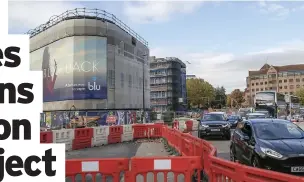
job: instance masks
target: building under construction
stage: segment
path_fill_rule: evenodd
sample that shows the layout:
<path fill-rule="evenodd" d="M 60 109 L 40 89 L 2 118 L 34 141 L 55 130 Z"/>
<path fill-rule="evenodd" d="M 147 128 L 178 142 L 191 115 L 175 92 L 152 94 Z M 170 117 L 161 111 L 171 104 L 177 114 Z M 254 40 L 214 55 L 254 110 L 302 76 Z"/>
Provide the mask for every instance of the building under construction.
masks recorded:
<path fill-rule="evenodd" d="M 150 59 L 150 85 L 151 93 L 150 91 L 151 102 L 150 102 L 152 110 L 157 112 L 176 111 L 182 111 L 186 109 L 187 105 L 186 79 L 186 65 L 180 59 L 173 57 L 161 58 L 157 58 L 153 56 Z"/>

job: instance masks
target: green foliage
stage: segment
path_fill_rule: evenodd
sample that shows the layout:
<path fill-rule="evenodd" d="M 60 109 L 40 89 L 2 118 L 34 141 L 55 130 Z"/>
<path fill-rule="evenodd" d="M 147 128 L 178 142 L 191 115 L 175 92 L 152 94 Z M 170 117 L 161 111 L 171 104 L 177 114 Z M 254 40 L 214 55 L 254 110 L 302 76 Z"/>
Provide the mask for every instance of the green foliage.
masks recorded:
<path fill-rule="evenodd" d="M 233 108 L 234 107 L 240 107 L 241 105 L 245 100 L 243 94 L 245 94 L 241 91 L 239 90 L 241 89 L 235 89 L 235 91 L 234 89 L 230 95 L 231 100 Z"/>
<path fill-rule="evenodd" d="M 298 98 L 299 96 L 300 102 L 301 103 L 299 104 L 304 105 L 304 88 L 300 88 L 302 89 L 298 89 L 295 94 Z"/>
<path fill-rule="evenodd" d="M 215 98 L 212 104 L 215 108 L 221 107 L 226 105 L 227 96 L 226 95 L 226 89 L 222 86 L 223 87 L 218 87 L 214 89 L 215 94 Z"/>
<path fill-rule="evenodd" d="M 201 79 L 189 79 L 186 84 L 187 88 L 187 91 L 188 101 L 190 104 L 192 106 L 209 105 L 211 101 L 213 101 L 215 97 L 215 91 L 212 85 L 208 82 Z"/>

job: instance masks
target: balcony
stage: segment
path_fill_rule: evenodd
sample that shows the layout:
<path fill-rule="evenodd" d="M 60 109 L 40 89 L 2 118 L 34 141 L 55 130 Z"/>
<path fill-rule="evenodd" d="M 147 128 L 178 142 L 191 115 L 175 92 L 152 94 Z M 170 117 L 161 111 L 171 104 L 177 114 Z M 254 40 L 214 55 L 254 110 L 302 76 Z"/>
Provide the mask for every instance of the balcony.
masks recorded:
<path fill-rule="evenodd" d="M 153 77 L 163 77 L 168 76 L 167 73 L 153 74 L 150 73 L 150 77 L 152 78 Z"/>

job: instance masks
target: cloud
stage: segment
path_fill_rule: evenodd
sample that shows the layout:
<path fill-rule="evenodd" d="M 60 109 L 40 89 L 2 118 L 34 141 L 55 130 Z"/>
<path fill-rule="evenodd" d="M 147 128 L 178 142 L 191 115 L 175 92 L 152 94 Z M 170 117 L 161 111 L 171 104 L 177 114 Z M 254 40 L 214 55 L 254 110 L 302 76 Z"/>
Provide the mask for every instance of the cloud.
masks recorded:
<path fill-rule="evenodd" d="M 36 1 L 26 2 L 13 1 L 9 1 L 8 5 L 9 21 L 9 29 L 14 32 L 23 33 L 30 29 L 33 29 L 42 24 L 47 22 L 51 16 L 55 15 L 59 15 L 68 10 L 76 8 L 77 6 L 79 7 L 77 3 L 59 1 L 53 2 L 40 2 Z"/>
<path fill-rule="evenodd" d="M 258 2 L 258 7 L 259 11 L 263 14 L 273 16 L 271 17 L 278 20 L 282 19 L 286 19 L 285 18 L 292 13 L 299 11 L 303 11 L 304 9 L 304 7 L 302 3 L 300 6 L 294 7 L 288 7 L 281 4 L 278 3 L 280 2 L 270 1 L 271 2 L 263 0 L 262 0 Z"/>
<path fill-rule="evenodd" d="M 179 2 L 163 1 L 144 1 L 142 2 L 125 2 L 124 7 L 124 13 L 127 17 L 127 18 L 133 22 L 138 23 L 164 22 L 170 20 L 170 19 L 178 14 L 185 14 L 193 12 L 198 9 L 202 3 L 202 1 Z"/>
<path fill-rule="evenodd" d="M 274 46 L 273 48 L 263 49 L 241 55 L 237 55 L 232 53 L 212 52 L 192 53 L 185 50 L 181 47 L 168 48 L 162 47 L 151 49 L 150 54 L 157 57 L 167 57 L 174 56 L 179 58 L 186 63 L 186 60 L 192 64 L 187 64 L 187 74 L 194 74 L 198 77 L 200 77 L 208 81 L 215 86 L 224 86 L 227 90 L 228 93 L 237 88 L 244 89 L 246 85 L 246 78 L 248 75 L 248 70 L 255 70 L 259 69 L 267 62 L 268 64 L 280 66 L 280 65 L 297 64 L 303 63 L 304 53 L 304 41 L 300 40 L 294 40 L 294 41 L 283 43 L 278 46 Z"/>

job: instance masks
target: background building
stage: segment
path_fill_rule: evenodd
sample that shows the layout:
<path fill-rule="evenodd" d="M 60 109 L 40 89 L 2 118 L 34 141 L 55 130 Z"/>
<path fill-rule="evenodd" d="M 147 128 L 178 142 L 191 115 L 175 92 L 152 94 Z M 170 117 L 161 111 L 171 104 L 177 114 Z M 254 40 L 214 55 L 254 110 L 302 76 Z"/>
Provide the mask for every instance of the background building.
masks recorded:
<path fill-rule="evenodd" d="M 192 79 L 196 78 L 196 75 L 186 75 L 186 79 Z"/>
<path fill-rule="evenodd" d="M 182 61 L 177 58 L 173 57 L 163 58 L 157 58 L 153 56 L 150 59 L 150 71 L 151 105 L 151 109 L 158 112 L 163 112 L 171 110 L 176 111 L 185 109 L 187 105 L 186 80 L 186 65 Z"/>
<path fill-rule="evenodd" d="M 52 16 L 49 21 L 28 32 L 30 35 L 31 70 L 43 70 L 44 78 L 44 111 L 63 110 L 68 110 L 72 107 L 76 107 L 77 110 L 130 109 L 143 109 L 143 90 L 145 93 L 145 108 L 150 108 L 150 102 L 149 65 L 148 61 L 149 51 L 147 42 L 113 15 L 102 10 L 76 9 L 64 13 L 58 16 Z"/>
<path fill-rule="evenodd" d="M 246 98 L 247 102 L 253 104 L 255 95 L 256 92 L 261 91 L 273 90 L 281 93 L 288 94 L 294 94 L 298 88 L 304 87 L 304 64 L 293 65 L 277 66 L 273 66 L 266 63 L 260 70 L 254 71 L 249 71 L 249 75 L 246 79 L 248 92 L 247 90 L 245 100 Z"/>

